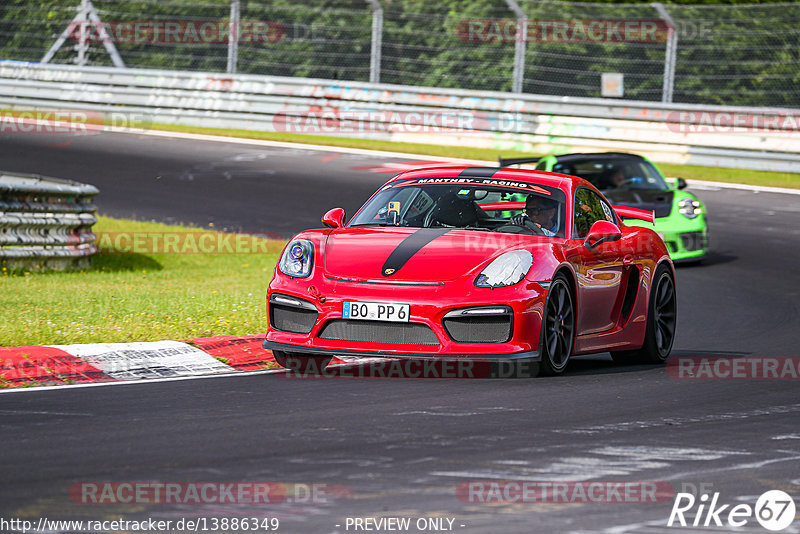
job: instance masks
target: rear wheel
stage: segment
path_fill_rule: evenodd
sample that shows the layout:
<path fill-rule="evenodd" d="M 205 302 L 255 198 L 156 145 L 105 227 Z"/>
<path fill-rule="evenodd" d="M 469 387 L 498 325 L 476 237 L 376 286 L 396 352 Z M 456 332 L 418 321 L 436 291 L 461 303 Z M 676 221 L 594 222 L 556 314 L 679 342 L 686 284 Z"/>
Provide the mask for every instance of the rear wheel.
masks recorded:
<path fill-rule="evenodd" d="M 677 318 L 677 301 L 674 280 L 669 268 L 662 264 L 656 271 L 650 297 L 645 338 L 642 348 L 637 350 L 612 352 L 611 355 L 615 362 L 629 364 L 635 363 L 650 364 L 664 363 L 668 358 L 673 345 Z"/>
<path fill-rule="evenodd" d="M 575 333 L 575 311 L 574 300 L 570 286 L 564 274 L 559 274 L 553 279 L 544 310 L 542 336 L 540 343 L 542 348 L 540 372 L 544 375 L 552 376 L 562 374 L 566 368 L 573 348 Z"/>
<path fill-rule="evenodd" d="M 305 354 L 280 351 L 273 351 L 276 363 L 287 369 L 300 373 L 316 373 L 320 372 L 325 368 L 332 358 L 331 356 L 313 356 Z"/>

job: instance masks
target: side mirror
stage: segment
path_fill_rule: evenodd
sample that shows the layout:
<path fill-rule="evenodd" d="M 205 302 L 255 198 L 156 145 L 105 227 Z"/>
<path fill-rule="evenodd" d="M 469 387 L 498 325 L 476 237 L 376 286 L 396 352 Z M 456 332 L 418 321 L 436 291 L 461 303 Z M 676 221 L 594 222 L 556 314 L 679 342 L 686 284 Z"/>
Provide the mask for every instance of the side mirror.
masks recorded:
<path fill-rule="evenodd" d="M 688 184 L 687 183 L 685 179 L 678 177 L 675 181 L 675 185 L 676 189 L 681 190 L 686 188 Z"/>
<path fill-rule="evenodd" d="M 344 226 L 345 210 L 342 208 L 333 208 L 324 214 L 321 220 L 326 226 L 334 228 L 341 228 Z"/>
<path fill-rule="evenodd" d="M 618 226 L 610 222 L 603 220 L 594 222 L 584 242 L 584 245 L 587 249 L 592 250 L 604 242 L 619 240 L 622 236 L 622 232 Z"/>

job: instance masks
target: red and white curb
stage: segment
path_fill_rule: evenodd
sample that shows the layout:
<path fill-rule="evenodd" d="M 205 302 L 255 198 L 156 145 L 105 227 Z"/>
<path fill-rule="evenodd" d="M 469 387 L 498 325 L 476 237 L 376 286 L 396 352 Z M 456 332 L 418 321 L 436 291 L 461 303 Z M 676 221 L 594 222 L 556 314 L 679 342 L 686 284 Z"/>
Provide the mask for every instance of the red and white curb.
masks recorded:
<path fill-rule="evenodd" d="M 255 371 L 265 372 L 284 372 L 276 362 L 271 351 L 262 348 L 263 334 L 242 336 L 221 336 L 180 341 L 86 344 L 18 347 L 0 347 L 0 388 L 18 388 L 22 387 L 134 381 L 145 379 L 164 379 L 194 377 Z M 347 363 L 335 357 L 331 363 L 336 364 Z"/>

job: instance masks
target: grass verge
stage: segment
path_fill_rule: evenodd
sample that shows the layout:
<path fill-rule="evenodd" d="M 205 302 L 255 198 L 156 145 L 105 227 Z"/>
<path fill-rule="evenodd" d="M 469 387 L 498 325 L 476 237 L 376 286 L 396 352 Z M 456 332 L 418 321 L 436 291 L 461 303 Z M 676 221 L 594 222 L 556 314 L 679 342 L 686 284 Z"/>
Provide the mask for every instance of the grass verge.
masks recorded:
<path fill-rule="evenodd" d="M 95 256 L 92 267 L 86 271 L 55 273 L 36 273 L 0 271 L 3 301 L 0 311 L 0 346 L 147 341 L 266 332 L 265 301 L 266 289 L 284 242 L 253 237 L 258 244 L 253 253 L 194 253 L 195 248 L 183 246 L 170 253 L 121 253 L 131 241 L 122 239 L 122 246 L 111 246 Z M 110 235 L 192 235 L 196 243 L 202 235 L 209 235 L 207 243 L 218 242 L 229 235 L 210 230 L 100 217 L 94 232 Z M 185 237 L 178 241 L 185 245 Z"/>

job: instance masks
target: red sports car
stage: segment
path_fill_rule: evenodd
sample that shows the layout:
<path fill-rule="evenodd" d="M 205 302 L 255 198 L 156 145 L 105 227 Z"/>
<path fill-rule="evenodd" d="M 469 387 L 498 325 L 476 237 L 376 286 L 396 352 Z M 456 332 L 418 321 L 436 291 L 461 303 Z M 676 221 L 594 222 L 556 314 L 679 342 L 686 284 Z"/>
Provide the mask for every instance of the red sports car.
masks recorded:
<path fill-rule="evenodd" d="M 664 363 L 671 351 L 676 325 L 675 271 L 662 239 L 650 228 L 624 225 L 621 216 L 653 221 L 653 212 L 611 205 L 594 186 L 578 177 L 536 171 L 459 166 L 414 169 L 400 174 L 381 187 L 346 225 L 342 208 L 331 209 L 321 220 L 329 228 L 306 230 L 290 241 L 283 252 L 268 289 L 267 302 L 270 327 L 262 346 L 272 350 L 279 364 L 292 369 L 322 368 L 336 355 L 420 359 L 527 360 L 542 374 L 553 375 L 563 373 L 571 356 L 609 351 L 616 362 Z"/>

